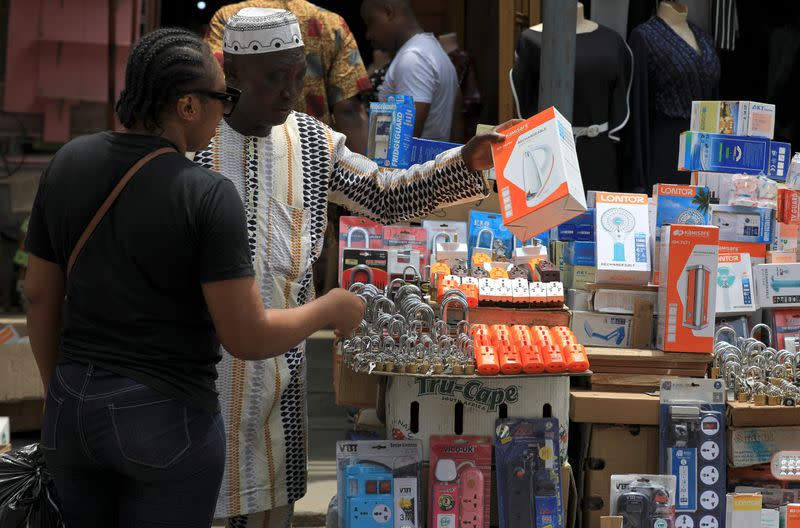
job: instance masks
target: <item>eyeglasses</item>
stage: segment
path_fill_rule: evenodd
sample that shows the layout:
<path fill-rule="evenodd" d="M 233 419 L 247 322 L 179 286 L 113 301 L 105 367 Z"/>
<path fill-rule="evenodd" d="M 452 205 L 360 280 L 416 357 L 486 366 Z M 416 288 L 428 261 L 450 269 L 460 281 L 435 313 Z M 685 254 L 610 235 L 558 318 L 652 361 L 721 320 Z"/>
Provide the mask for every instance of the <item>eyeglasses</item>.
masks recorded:
<path fill-rule="evenodd" d="M 242 92 L 238 89 L 228 86 L 226 86 L 226 92 L 199 90 L 192 91 L 195 93 L 219 100 L 223 103 L 223 112 L 225 117 L 230 116 L 234 110 L 240 98 Z"/>

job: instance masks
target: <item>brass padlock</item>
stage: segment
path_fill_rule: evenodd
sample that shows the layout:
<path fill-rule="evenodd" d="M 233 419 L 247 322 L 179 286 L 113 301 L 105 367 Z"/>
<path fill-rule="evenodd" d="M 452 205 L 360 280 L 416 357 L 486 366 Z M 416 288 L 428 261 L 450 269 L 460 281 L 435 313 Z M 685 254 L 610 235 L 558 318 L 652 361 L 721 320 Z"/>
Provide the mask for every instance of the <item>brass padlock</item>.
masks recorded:
<path fill-rule="evenodd" d="M 384 363 L 380 362 L 375 362 L 373 371 L 376 372 L 380 372 L 384 371 L 385 366 Z"/>
<path fill-rule="evenodd" d="M 433 365 L 433 373 L 436 375 L 442 374 L 444 370 L 444 365 L 443 365 L 439 363 Z"/>
<path fill-rule="evenodd" d="M 426 362 L 422 362 L 419 366 L 418 371 L 419 374 L 427 374 L 430 369 L 430 365 Z"/>
<path fill-rule="evenodd" d="M 384 370 L 387 372 L 394 372 L 395 368 L 394 362 L 390 361 L 388 361 L 384 363 Z"/>
<path fill-rule="evenodd" d="M 782 404 L 782 400 L 783 400 L 782 396 L 769 396 L 768 399 L 768 405 L 773 406 L 778 406 Z"/>
<path fill-rule="evenodd" d="M 747 403 L 749 400 L 749 396 L 746 392 L 742 391 L 737 394 L 737 401 L 741 403 Z"/>
<path fill-rule="evenodd" d="M 462 365 L 456 365 L 458 364 L 454 365 L 453 366 L 453 375 L 455 375 L 459 376 L 464 374 L 464 370 Z"/>
<path fill-rule="evenodd" d="M 719 368 L 717 367 L 712 367 L 711 370 L 711 379 L 718 379 L 719 377 Z"/>
<path fill-rule="evenodd" d="M 768 398 L 766 394 L 756 394 L 754 398 L 754 402 L 756 406 L 766 406 L 768 403 Z"/>
<path fill-rule="evenodd" d="M 468 364 L 464 366 L 464 370 L 465 374 L 471 376 L 475 374 L 475 365 L 473 364 Z"/>
<path fill-rule="evenodd" d="M 418 367 L 416 363 L 412 363 L 406 366 L 406 373 L 413 374 L 417 373 L 418 371 Z"/>

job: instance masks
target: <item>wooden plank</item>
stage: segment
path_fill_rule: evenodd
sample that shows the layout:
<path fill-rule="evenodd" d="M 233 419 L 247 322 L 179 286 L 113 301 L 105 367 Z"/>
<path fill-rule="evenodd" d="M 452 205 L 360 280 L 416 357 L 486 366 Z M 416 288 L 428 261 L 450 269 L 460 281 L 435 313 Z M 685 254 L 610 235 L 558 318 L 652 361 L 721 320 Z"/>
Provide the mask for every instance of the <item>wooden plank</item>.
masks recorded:
<path fill-rule="evenodd" d="M 586 347 L 587 354 L 589 358 L 616 359 L 622 360 L 625 359 L 633 360 L 642 359 L 652 359 L 681 361 L 703 363 L 707 363 L 711 361 L 711 354 L 679 353 L 670 353 L 652 349 L 637 349 L 615 348 L 593 347 Z"/>
<path fill-rule="evenodd" d="M 659 389 L 662 378 L 669 376 L 655 375 L 645 375 L 607 374 L 593 374 L 591 381 L 592 386 L 592 390 L 599 391 L 607 390 L 629 392 L 651 392 Z"/>
<path fill-rule="evenodd" d="M 645 292 L 658 292 L 658 285 L 632 285 L 616 284 L 594 283 L 589 283 L 585 286 L 587 291 L 595 291 L 605 289 L 612 290 L 640 291 Z"/>
<path fill-rule="evenodd" d="M 591 364 L 592 371 L 596 374 L 619 374 L 642 375 L 658 375 L 669 376 L 692 377 L 702 377 L 706 371 L 705 369 L 681 369 L 675 368 L 655 369 L 619 366 L 620 367 L 601 367 Z"/>

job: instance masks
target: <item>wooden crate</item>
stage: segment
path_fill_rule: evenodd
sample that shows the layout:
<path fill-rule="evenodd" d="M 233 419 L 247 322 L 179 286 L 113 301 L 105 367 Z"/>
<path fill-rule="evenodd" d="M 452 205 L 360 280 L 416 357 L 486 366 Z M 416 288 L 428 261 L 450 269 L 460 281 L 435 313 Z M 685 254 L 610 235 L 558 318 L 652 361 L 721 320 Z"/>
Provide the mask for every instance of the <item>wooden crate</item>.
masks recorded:
<path fill-rule="evenodd" d="M 711 361 L 711 355 L 663 352 L 659 350 L 587 347 L 587 353 L 593 373 L 591 386 L 595 390 L 607 390 L 629 392 L 642 392 L 659 389 L 660 380 L 664 377 L 704 377 Z"/>

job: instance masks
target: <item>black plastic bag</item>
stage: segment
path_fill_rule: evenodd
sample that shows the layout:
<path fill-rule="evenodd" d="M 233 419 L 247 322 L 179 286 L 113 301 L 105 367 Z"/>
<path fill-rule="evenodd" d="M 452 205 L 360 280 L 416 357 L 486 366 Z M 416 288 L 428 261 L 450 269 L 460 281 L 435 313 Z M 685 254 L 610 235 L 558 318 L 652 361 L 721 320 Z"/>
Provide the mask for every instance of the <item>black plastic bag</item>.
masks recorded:
<path fill-rule="evenodd" d="M 65 525 L 61 515 L 55 487 L 45 465 L 43 455 L 38 444 L 31 444 L 15 452 L 0 456 L 0 528 L 64 528 Z"/>

